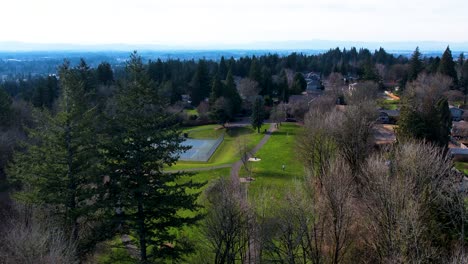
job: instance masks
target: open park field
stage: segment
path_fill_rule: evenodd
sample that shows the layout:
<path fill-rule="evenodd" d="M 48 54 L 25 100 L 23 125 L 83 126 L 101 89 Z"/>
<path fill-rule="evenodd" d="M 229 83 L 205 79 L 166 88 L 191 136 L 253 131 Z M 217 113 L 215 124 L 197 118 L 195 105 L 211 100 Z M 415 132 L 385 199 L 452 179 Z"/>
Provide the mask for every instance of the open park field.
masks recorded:
<path fill-rule="evenodd" d="M 293 186 L 295 180 L 303 180 L 304 172 L 302 164 L 297 158 L 295 150 L 296 144 L 296 137 L 303 127 L 290 123 L 283 123 L 276 131 L 272 132 L 270 137 L 255 155 L 261 161 L 251 162 L 253 170 L 252 174 L 254 181 L 243 183 L 248 190 L 248 198 L 254 200 L 266 191 L 270 194 L 273 201 L 281 199 L 286 191 Z M 251 151 L 265 137 L 266 133 L 258 133 L 249 126 L 224 128 L 218 125 L 206 125 L 186 129 L 182 132 L 188 133 L 188 137 L 194 139 L 215 139 L 225 134 L 224 140 L 208 162 L 197 162 L 181 161 L 166 170 L 171 171 L 183 170 L 194 173 L 192 177 L 187 176 L 181 179 L 182 181 L 191 179 L 195 182 L 202 182 L 207 183 L 199 190 L 191 190 L 200 193 L 198 201 L 203 205 L 203 192 L 213 180 L 223 177 L 230 177 L 232 170 L 231 166 L 240 159 L 238 152 L 238 146 L 240 137 Z M 195 247 L 195 253 L 186 256 L 187 263 L 204 263 L 203 257 L 207 249 L 201 225 L 196 225 L 172 231 L 179 237 L 193 242 Z M 116 263 L 132 263 L 136 260 L 131 257 L 120 236 L 107 242 L 106 251 L 101 253 L 96 262 L 105 264 Z M 180 211 L 179 214 L 190 216 L 195 216 L 196 212 L 186 211 Z M 238 173 L 238 177 L 246 177 L 246 171 L 242 167 Z M 262 126 L 261 131 L 270 128 L 270 123 Z M 136 240 L 130 235 L 131 244 L 137 244 Z M 204 212 L 203 208 L 200 213 Z"/>
<path fill-rule="evenodd" d="M 284 193 L 292 184 L 294 180 L 302 180 L 304 176 L 304 169 L 302 163 L 298 159 L 296 151 L 296 137 L 302 128 L 295 124 L 285 123 L 280 126 L 278 131 L 273 132 L 271 137 L 263 147 L 256 153 L 256 157 L 262 160 L 253 163 L 253 177 L 255 180 L 249 183 L 249 197 L 252 198 L 258 195 L 265 189 L 269 190 L 268 193 L 274 195 L 276 199 L 281 198 Z M 241 171 L 245 176 L 245 169 Z"/>
<path fill-rule="evenodd" d="M 172 167 L 167 168 L 167 170 L 188 170 L 198 168 L 206 168 L 223 166 L 228 168 L 230 163 L 231 164 L 239 160 L 236 140 L 242 135 L 246 141 L 249 148 L 253 148 L 263 137 L 264 133 L 258 133 L 249 126 L 241 127 L 235 127 L 223 128 L 219 125 L 205 125 L 187 129 L 183 131 L 188 134 L 189 138 L 198 139 L 216 139 L 224 133 L 224 140 L 217 149 L 208 161 L 209 162 L 185 161 L 180 161 Z M 261 131 L 267 129 L 269 125 L 263 125 Z"/>

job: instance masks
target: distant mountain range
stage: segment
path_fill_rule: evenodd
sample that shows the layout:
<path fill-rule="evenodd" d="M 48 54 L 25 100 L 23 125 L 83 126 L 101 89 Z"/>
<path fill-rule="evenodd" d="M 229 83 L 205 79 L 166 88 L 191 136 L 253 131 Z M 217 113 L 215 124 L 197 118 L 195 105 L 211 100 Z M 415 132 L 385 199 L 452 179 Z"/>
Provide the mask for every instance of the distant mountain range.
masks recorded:
<path fill-rule="evenodd" d="M 352 47 L 360 48 L 363 47 L 372 50 L 382 47 L 389 52 L 398 53 L 405 53 L 414 50 L 418 45 L 422 52 L 442 52 L 449 45 L 452 51 L 457 52 L 468 52 L 468 42 L 437 42 L 433 41 L 409 42 L 374 42 L 352 41 L 318 40 L 312 40 L 308 41 L 289 41 L 267 42 L 257 42 L 237 44 L 214 44 L 170 45 L 148 44 L 74 44 L 49 43 L 51 44 L 39 43 L 11 42 L 0 42 L 0 51 L 5 52 L 55 51 L 85 52 L 120 51 L 131 51 L 135 50 L 142 51 L 200 51 L 233 50 L 294 51 L 312 50 L 316 51 L 325 50 L 338 47 L 348 49 Z"/>

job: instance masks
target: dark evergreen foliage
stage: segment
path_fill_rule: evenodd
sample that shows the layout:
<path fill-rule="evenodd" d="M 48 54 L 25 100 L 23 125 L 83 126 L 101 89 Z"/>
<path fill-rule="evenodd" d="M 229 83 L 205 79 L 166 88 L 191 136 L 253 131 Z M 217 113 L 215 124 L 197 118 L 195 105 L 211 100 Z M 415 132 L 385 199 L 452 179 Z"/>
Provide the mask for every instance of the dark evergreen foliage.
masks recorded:
<path fill-rule="evenodd" d="M 408 81 L 411 81 L 416 80 L 416 79 L 419 74 L 423 69 L 421 54 L 419 51 L 419 47 L 417 47 L 415 51 L 413 53 L 411 57 L 409 62 L 408 77 Z"/>
<path fill-rule="evenodd" d="M 12 110 L 11 108 L 12 100 L 5 90 L 0 85 L 0 129 L 2 128 L 6 128 L 12 116 L 11 117 Z"/>
<path fill-rule="evenodd" d="M 159 262 L 166 257 L 177 259 L 190 248 L 180 241 L 176 242 L 176 235 L 170 230 L 194 223 L 198 218 L 179 215 L 178 210 L 197 210 L 198 206 L 195 203 L 198 193 L 192 191 L 189 194 L 188 189 L 202 186 L 182 177 L 187 173 L 164 173 L 164 167 L 172 165 L 177 161 L 179 153 L 188 149 L 180 144 L 183 140 L 178 129 L 178 121 L 175 115 L 167 113 L 166 109 L 167 105 L 159 97 L 141 59 L 137 54 L 133 53 L 127 65 L 127 78 L 120 88 L 117 95 L 115 113 L 109 120 L 112 138 L 104 147 L 109 169 L 109 202 L 115 208 L 119 208 L 122 212 L 118 218 L 131 232 L 135 232 L 139 242 L 141 263 Z"/>
<path fill-rule="evenodd" d="M 291 94 L 300 94 L 305 91 L 307 87 L 307 83 L 304 77 L 301 73 L 296 73 L 294 77 L 293 82 L 291 89 Z"/>
<path fill-rule="evenodd" d="M 191 84 L 192 89 L 191 94 L 192 103 L 194 106 L 198 106 L 200 102 L 209 96 L 210 92 L 210 78 L 208 69 L 205 61 L 201 59 L 198 63 L 197 69 L 194 76 L 193 77 Z"/>
<path fill-rule="evenodd" d="M 453 59 L 451 51 L 449 47 L 447 47 L 447 48 L 443 54 L 442 58 L 441 58 L 438 70 L 440 73 L 448 76 L 451 77 L 455 85 L 459 84 L 458 83 L 458 79 L 457 74 L 455 67 L 455 63 Z"/>
<path fill-rule="evenodd" d="M 72 239 L 78 243 L 80 256 L 93 248 L 98 239 L 107 236 L 99 231 L 104 229 L 100 220 L 105 210 L 96 203 L 90 201 L 97 201 L 101 194 L 97 190 L 102 184 L 103 178 L 100 170 L 102 162 L 101 156 L 97 147 L 100 140 L 100 134 L 97 129 L 98 116 L 89 101 L 89 92 L 85 90 L 84 81 L 79 68 L 70 68 L 66 62 L 60 69 L 60 80 L 62 92 L 59 102 L 58 113 L 54 115 L 45 113 L 45 118 L 40 120 L 38 128 L 30 131 L 30 139 L 26 145 L 25 153 L 17 152 L 8 171 L 11 183 L 20 188 L 15 197 L 25 203 L 40 206 L 46 205 L 62 222 Z M 82 231 L 84 225 L 86 230 Z"/>
<path fill-rule="evenodd" d="M 111 65 L 107 62 L 101 62 L 103 63 L 99 64 L 96 70 L 97 80 L 98 80 L 100 84 L 106 85 L 110 85 L 114 80 L 114 77 Z"/>
<path fill-rule="evenodd" d="M 264 122 L 265 115 L 264 106 L 264 100 L 260 96 L 255 99 L 255 100 L 252 111 L 251 120 L 251 124 L 253 128 L 257 130 L 258 133 L 260 133 L 260 129 L 262 125 Z"/>

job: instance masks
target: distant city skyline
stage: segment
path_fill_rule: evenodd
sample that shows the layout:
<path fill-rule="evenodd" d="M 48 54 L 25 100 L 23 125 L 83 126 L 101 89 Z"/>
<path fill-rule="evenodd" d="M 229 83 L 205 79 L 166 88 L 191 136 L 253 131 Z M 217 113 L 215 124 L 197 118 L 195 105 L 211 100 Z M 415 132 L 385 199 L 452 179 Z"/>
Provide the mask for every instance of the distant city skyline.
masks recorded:
<path fill-rule="evenodd" d="M 208 47 L 231 48 L 267 45 L 271 43 L 298 43 L 312 40 L 343 41 L 358 43 L 413 43 L 429 41 L 442 44 L 459 43 L 465 45 L 468 41 L 468 0 L 394 0 L 390 1 L 374 0 L 290 0 L 286 1 L 272 0 L 173 0 L 169 1 L 133 0 L 15 0 L 2 3 L 2 9 L 0 42 L 18 42 L 42 44 L 53 43 L 83 45 L 125 44 L 132 45 L 158 45 L 164 47 Z"/>

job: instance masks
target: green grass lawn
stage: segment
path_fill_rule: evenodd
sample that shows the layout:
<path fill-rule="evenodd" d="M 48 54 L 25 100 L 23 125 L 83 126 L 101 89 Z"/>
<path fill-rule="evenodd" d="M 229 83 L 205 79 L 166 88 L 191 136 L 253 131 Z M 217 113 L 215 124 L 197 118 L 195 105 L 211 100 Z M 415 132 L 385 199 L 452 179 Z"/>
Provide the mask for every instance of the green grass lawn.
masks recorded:
<path fill-rule="evenodd" d="M 462 172 L 466 175 L 468 175 L 468 163 L 466 162 L 455 162 L 455 168 Z"/>
<path fill-rule="evenodd" d="M 184 110 L 185 113 L 190 116 L 191 115 L 196 115 L 198 116 L 199 114 L 197 110 L 198 109 L 188 109 Z"/>
<path fill-rule="evenodd" d="M 199 222 L 199 224 L 190 226 L 186 226 L 178 230 L 174 229 L 172 231 L 180 238 L 184 238 L 193 243 L 195 252 L 186 256 L 183 262 L 190 263 L 206 263 L 207 260 L 203 258 L 206 254 L 207 248 L 205 243 L 203 243 L 204 239 L 204 235 L 201 227 Z M 213 181 L 222 177 L 228 177 L 230 174 L 230 168 L 225 168 L 221 169 L 218 169 L 206 171 L 200 171 L 195 175 L 191 177 L 194 182 L 207 182 L 199 191 L 204 191 Z M 179 214 L 183 216 L 194 217 L 196 213 L 191 211 L 180 211 Z M 204 197 L 202 192 L 198 198 L 198 203 L 203 204 Z M 204 213 L 203 207 L 200 211 L 200 213 Z"/>
<path fill-rule="evenodd" d="M 185 129 L 183 129 L 183 133 L 187 133 L 189 137 L 189 138 L 202 139 L 216 139 L 220 136 L 225 132 L 225 128 L 224 130 L 221 125 L 209 125 L 197 126 Z"/>
<path fill-rule="evenodd" d="M 195 168 L 211 167 L 220 165 L 231 164 L 240 159 L 237 153 L 237 144 L 236 140 L 243 135 L 249 148 L 253 148 L 263 138 L 264 134 L 262 133 L 258 133 L 249 126 L 245 127 L 237 127 L 226 129 L 222 128 L 218 125 L 206 125 L 204 126 L 200 126 L 184 130 L 190 138 L 208 139 L 206 138 L 215 139 L 224 133 L 225 133 L 225 138 L 208 162 L 179 161 L 173 166 L 166 169 L 169 170 L 181 170 Z M 261 132 L 269 128 L 269 124 L 262 125 Z"/>
<path fill-rule="evenodd" d="M 273 199 L 281 198 L 285 192 L 292 184 L 295 179 L 302 179 L 304 175 L 304 169 L 302 163 L 297 158 L 296 147 L 296 136 L 302 128 L 294 124 L 284 123 L 278 131 L 274 132 L 268 142 L 258 151 L 256 155 L 262 161 L 253 162 L 253 176 L 255 180 L 249 183 L 249 198 L 257 197 L 263 189 L 267 190 Z M 242 169 L 240 174 L 245 176 L 246 172 Z M 283 164 L 286 166 L 284 171 L 281 169 Z"/>
<path fill-rule="evenodd" d="M 400 100 L 381 99 L 380 99 L 377 101 L 378 106 L 382 108 L 382 109 L 389 110 L 395 110 L 399 108 L 400 106 Z"/>

